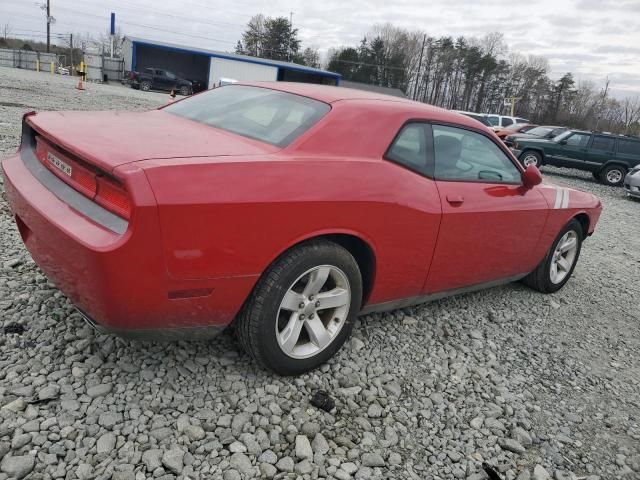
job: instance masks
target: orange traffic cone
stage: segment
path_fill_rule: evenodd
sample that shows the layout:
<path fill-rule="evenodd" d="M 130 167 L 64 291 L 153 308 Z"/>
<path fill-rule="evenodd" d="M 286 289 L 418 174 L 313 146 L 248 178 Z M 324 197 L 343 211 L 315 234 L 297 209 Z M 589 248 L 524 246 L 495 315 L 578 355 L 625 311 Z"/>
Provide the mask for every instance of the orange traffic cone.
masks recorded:
<path fill-rule="evenodd" d="M 81 90 L 85 90 L 83 82 L 84 76 L 85 75 L 83 62 L 81 62 L 80 67 L 78 85 L 77 83 L 76 89 Z"/>
<path fill-rule="evenodd" d="M 79 75 L 78 83 L 76 87 L 76 89 L 81 90 L 85 90 L 83 82 L 84 74 L 83 72 L 80 72 Z"/>

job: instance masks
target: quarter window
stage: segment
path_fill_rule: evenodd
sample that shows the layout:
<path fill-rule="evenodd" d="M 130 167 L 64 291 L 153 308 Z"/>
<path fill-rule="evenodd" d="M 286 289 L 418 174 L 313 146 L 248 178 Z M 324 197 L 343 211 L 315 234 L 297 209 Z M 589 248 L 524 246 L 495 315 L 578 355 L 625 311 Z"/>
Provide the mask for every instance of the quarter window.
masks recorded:
<path fill-rule="evenodd" d="M 418 123 L 412 123 L 404 126 L 387 152 L 386 158 L 414 170 L 425 172 L 427 159 L 426 151 L 426 137 L 424 124 Z"/>
<path fill-rule="evenodd" d="M 595 136 L 591 148 L 595 150 L 609 151 L 612 152 L 614 151 L 615 141 L 613 138 L 609 137 Z"/>
<path fill-rule="evenodd" d="M 480 134 L 470 131 L 453 127 L 433 125 L 433 137 L 435 156 L 435 178 L 439 180 L 460 181 L 483 181 L 489 183 L 521 183 L 521 172 L 501 149 L 488 138 Z"/>
<path fill-rule="evenodd" d="M 638 141 L 618 139 L 618 153 L 620 154 L 640 156 L 640 142 Z"/>
<path fill-rule="evenodd" d="M 569 146 L 582 147 L 586 147 L 588 143 L 590 138 L 590 134 L 579 134 L 577 133 L 572 135 L 567 138 L 566 143 Z"/>

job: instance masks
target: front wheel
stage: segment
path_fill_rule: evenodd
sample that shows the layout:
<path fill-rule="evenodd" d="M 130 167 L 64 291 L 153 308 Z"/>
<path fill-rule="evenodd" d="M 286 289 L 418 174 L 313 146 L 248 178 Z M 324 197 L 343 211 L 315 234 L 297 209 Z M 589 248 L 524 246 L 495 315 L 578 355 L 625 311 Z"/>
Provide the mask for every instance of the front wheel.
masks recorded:
<path fill-rule="evenodd" d="M 532 165 L 538 168 L 542 165 L 542 158 L 539 152 L 533 151 L 526 151 L 519 157 L 524 167 L 526 168 Z"/>
<path fill-rule="evenodd" d="M 181 86 L 179 90 L 180 95 L 184 96 L 188 96 L 190 94 L 190 90 L 189 87 L 185 86 Z"/>
<path fill-rule="evenodd" d="M 554 242 L 544 259 L 535 270 L 523 279 L 523 283 L 543 293 L 553 293 L 561 289 L 570 278 L 576 265 L 580 254 L 582 241 L 584 236 L 581 225 L 577 220 L 573 219 L 563 228 Z"/>
<path fill-rule="evenodd" d="M 277 259 L 262 276 L 237 319 L 236 332 L 242 348 L 257 362 L 281 375 L 296 375 L 315 368 L 327 361 L 337 352 L 350 335 L 362 302 L 362 278 L 356 261 L 348 251 L 333 242 L 325 241 L 312 241 L 293 248 Z"/>
<path fill-rule="evenodd" d="M 610 165 L 603 170 L 600 174 L 600 179 L 603 184 L 611 186 L 621 186 L 627 173 L 627 171 L 625 167 L 617 165 Z"/>

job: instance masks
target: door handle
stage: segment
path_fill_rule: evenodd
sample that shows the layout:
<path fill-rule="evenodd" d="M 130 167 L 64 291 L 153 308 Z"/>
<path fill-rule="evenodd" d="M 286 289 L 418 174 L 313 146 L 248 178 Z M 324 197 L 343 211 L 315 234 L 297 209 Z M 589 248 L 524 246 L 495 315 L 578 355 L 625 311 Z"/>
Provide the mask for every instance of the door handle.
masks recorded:
<path fill-rule="evenodd" d="M 450 194 L 446 196 L 447 201 L 452 205 L 458 206 L 464 203 L 464 197 L 460 195 L 452 195 Z"/>

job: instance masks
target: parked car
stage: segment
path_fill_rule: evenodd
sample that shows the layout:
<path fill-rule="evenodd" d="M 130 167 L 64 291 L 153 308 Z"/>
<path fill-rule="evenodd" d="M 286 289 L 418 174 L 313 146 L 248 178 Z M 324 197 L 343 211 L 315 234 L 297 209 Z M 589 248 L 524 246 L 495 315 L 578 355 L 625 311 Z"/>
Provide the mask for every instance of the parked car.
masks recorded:
<path fill-rule="evenodd" d="M 530 124 L 531 122 L 527 119 L 522 118 L 518 117 L 499 115 L 493 114 L 482 114 L 485 115 L 491 125 L 494 129 L 499 128 L 504 128 L 516 123 Z"/>
<path fill-rule="evenodd" d="M 636 198 L 640 198 L 640 166 L 637 166 L 632 169 L 629 172 L 626 176 L 624 181 L 624 185 L 625 191 L 627 196 Z"/>
<path fill-rule="evenodd" d="M 524 133 L 519 133 L 506 136 L 504 140 L 507 146 L 511 148 L 517 139 L 526 139 L 528 138 L 533 139 L 537 138 L 548 139 L 552 139 L 569 130 L 569 127 L 551 126 L 538 126 Z"/>
<path fill-rule="evenodd" d="M 510 135 L 521 134 L 525 133 L 538 126 L 534 124 L 520 123 L 514 123 L 514 124 L 507 126 L 509 127 L 494 129 L 497 136 L 503 140 Z"/>
<path fill-rule="evenodd" d="M 612 186 L 618 186 L 622 185 L 627 172 L 640 164 L 640 139 L 603 133 L 574 130 L 569 130 L 551 140 L 541 139 L 517 138 L 513 144 L 512 152 L 518 157 L 524 166 L 534 165 L 538 167 L 545 164 L 591 171 L 596 179 L 605 184 Z"/>
<path fill-rule="evenodd" d="M 194 92 L 192 82 L 178 77 L 173 73 L 167 70 L 155 68 L 145 68 L 142 72 L 130 71 L 128 81 L 132 87 L 143 91 L 158 90 L 169 91 L 174 90 L 181 95 L 186 96 L 190 95 Z"/>
<path fill-rule="evenodd" d="M 536 166 L 524 169 L 495 135 L 472 119 L 416 102 L 375 93 L 312 84 L 271 82 L 259 85 L 226 85 L 149 112 L 32 112 L 24 116 L 20 151 L 2 162 L 5 189 L 18 230 L 36 263 L 96 328 L 132 336 L 167 335 L 201 339 L 233 323 L 241 345 L 258 362 L 281 374 L 296 374 L 316 367 L 335 354 L 350 335 L 358 313 L 385 311 L 520 279 L 539 292 L 557 292 L 569 279 L 577 262 L 583 240 L 593 233 L 601 211 L 600 201 L 591 194 L 543 184 Z"/>
<path fill-rule="evenodd" d="M 486 116 L 487 115 L 472 112 L 455 110 L 451 111 L 457 113 L 461 114 L 478 121 L 489 128 L 493 127 L 492 126 L 489 122 Z"/>

